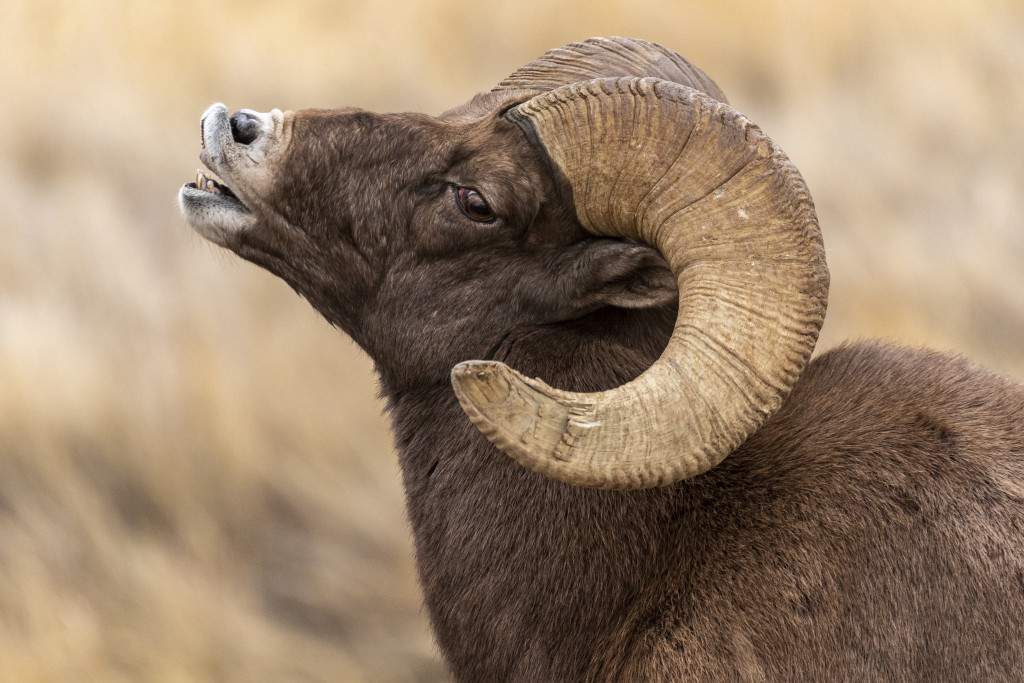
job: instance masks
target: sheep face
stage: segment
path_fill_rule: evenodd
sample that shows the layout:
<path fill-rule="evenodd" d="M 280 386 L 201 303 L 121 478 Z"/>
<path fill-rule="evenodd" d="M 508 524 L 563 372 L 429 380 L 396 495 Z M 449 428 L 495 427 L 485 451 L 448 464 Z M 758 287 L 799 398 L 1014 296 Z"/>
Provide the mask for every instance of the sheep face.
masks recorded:
<path fill-rule="evenodd" d="M 560 195 L 541 155 L 501 112 L 518 101 L 507 93 L 492 93 L 439 117 L 414 114 L 375 114 L 355 109 L 257 113 L 244 110 L 230 117 L 224 105 L 214 105 L 202 116 L 203 161 L 223 182 L 200 178 L 182 188 L 179 199 L 186 219 L 201 235 L 282 277 L 333 324 L 347 332 L 374 358 L 385 379 L 394 382 L 422 381 L 425 376 L 446 381 L 452 366 L 461 360 L 490 357 L 510 330 L 577 317 L 604 305 L 636 307 L 672 303 L 676 284 L 659 253 L 644 245 L 587 236 Z"/>

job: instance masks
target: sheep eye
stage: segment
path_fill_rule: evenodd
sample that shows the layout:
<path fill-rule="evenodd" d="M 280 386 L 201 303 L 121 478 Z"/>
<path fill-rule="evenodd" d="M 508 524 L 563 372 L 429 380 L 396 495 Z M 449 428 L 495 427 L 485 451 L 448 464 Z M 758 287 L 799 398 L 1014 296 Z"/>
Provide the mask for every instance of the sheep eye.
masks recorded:
<path fill-rule="evenodd" d="M 490 222 L 497 218 L 482 195 L 477 190 L 470 188 L 457 186 L 453 188 L 455 193 L 458 205 L 464 214 L 473 220 L 479 222 Z"/>

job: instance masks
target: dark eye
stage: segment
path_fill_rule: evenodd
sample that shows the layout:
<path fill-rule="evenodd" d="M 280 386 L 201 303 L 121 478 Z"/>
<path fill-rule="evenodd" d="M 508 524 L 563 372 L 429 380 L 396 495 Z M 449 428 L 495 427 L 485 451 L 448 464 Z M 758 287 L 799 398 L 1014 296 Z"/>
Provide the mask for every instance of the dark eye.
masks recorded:
<path fill-rule="evenodd" d="M 453 189 L 458 204 L 463 213 L 473 220 L 479 222 L 492 222 L 496 217 L 485 199 L 477 190 L 467 187 L 455 186 Z"/>

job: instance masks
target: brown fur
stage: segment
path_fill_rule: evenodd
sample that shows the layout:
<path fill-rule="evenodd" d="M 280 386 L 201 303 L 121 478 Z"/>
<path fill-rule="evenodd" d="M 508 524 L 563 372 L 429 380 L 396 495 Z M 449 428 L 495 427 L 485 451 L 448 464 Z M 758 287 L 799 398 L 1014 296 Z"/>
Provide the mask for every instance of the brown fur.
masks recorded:
<path fill-rule="evenodd" d="M 587 236 L 559 196 L 541 157 L 499 112 L 525 95 L 505 92 L 486 95 L 439 118 L 410 114 L 377 115 L 353 110 L 299 113 L 274 192 L 250 206 L 260 223 L 240 238 L 236 252 L 281 276 L 374 358 L 393 425 L 425 599 L 438 641 L 456 679 L 467 681 L 680 680 L 1007 680 L 1024 672 L 1024 426 L 1024 388 L 954 357 L 869 343 L 840 347 L 811 362 L 780 412 L 717 468 L 698 477 L 659 489 L 623 492 L 573 488 L 522 468 L 495 448 L 468 422 L 449 387 L 449 370 L 459 360 L 493 358 L 566 390 L 603 390 L 636 376 L 655 359 L 668 339 L 675 313 L 663 291 L 650 294 L 652 306 L 628 310 L 610 305 L 636 282 L 662 282 L 663 261 L 645 246 Z M 493 224 L 473 223 L 455 205 L 452 182 L 480 189 L 499 218 Z"/>

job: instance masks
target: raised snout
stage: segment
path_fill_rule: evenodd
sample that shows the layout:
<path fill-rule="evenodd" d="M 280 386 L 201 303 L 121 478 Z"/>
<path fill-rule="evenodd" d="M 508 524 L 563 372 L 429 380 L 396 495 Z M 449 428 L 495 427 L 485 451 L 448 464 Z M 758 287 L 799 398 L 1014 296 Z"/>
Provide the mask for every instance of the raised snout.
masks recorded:
<path fill-rule="evenodd" d="M 204 236 L 223 246 L 230 245 L 237 234 L 256 224 L 252 208 L 271 183 L 276 159 L 280 159 L 290 140 L 291 115 L 276 109 L 265 113 L 244 109 L 232 114 L 224 104 L 216 103 L 208 108 L 201 117 L 201 163 L 218 178 L 211 178 L 202 170 L 197 172 L 196 181 L 183 186 L 178 197 L 185 219 Z"/>

